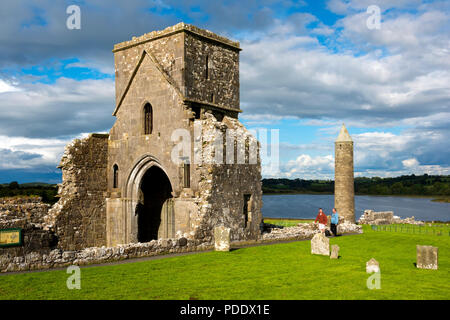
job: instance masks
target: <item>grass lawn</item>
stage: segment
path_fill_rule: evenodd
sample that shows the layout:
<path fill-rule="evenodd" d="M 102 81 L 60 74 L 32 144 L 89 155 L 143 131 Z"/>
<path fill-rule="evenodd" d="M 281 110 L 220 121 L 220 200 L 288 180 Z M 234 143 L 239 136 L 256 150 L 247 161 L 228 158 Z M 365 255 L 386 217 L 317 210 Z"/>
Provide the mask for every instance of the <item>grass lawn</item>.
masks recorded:
<path fill-rule="evenodd" d="M 300 223 L 309 223 L 314 221 L 315 220 L 303 219 L 293 219 L 273 218 L 264 218 L 264 222 L 270 224 L 272 224 L 285 227 L 297 226 L 299 222 Z"/>
<path fill-rule="evenodd" d="M 310 242 L 306 241 L 253 247 L 234 250 L 230 252 L 209 252 L 134 263 L 85 268 L 81 268 L 81 290 L 68 290 L 66 286 L 68 275 L 65 271 L 50 271 L 35 273 L 0 275 L 0 299 L 450 299 L 450 237 L 424 234 L 410 234 L 395 232 L 372 231 L 369 226 L 364 226 L 365 233 L 361 235 L 345 236 L 330 239 L 330 244 L 339 244 L 341 259 L 331 260 L 325 256 L 310 255 Z M 439 270 L 423 270 L 415 268 L 417 244 L 439 246 Z M 366 286 L 366 281 L 369 275 L 365 273 L 365 263 L 372 257 L 379 261 L 381 270 L 381 290 L 369 290 Z"/>

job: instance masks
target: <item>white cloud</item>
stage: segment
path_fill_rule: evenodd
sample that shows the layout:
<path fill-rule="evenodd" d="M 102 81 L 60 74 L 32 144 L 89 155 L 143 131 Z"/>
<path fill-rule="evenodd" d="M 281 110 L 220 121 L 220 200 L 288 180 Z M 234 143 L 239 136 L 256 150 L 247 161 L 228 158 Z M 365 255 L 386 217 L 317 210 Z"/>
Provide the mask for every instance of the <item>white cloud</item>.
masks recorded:
<path fill-rule="evenodd" d="M 0 169 L 29 169 L 43 167 L 55 167 L 59 162 L 64 151 L 65 145 L 70 142 L 72 138 L 63 139 L 50 138 L 48 139 L 38 138 L 16 137 L 0 136 Z M 81 138 L 87 134 L 82 134 L 74 137 L 75 138 Z"/>
<path fill-rule="evenodd" d="M 418 160 L 414 158 L 409 158 L 411 159 L 406 159 L 402 161 L 403 166 L 407 168 L 414 168 L 419 166 L 419 164 Z"/>
<path fill-rule="evenodd" d="M 333 176 L 334 168 L 334 158 L 330 155 L 313 157 L 307 154 L 301 154 L 294 160 L 290 160 L 285 164 L 281 166 L 281 172 L 278 176 L 289 178 L 295 178 L 300 177 L 304 179 L 318 179 L 316 178 L 328 179 Z"/>
<path fill-rule="evenodd" d="M 2 93 L 9 92 L 20 91 L 20 89 L 13 85 L 1 79 L 0 80 L 0 94 Z"/>
<path fill-rule="evenodd" d="M 73 136 L 83 132 L 102 131 L 109 130 L 113 122 L 112 112 L 114 107 L 114 82 L 110 79 L 78 81 L 60 77 L 54 84 L 37 83 L 33 84 L 20 84 L 16 86 L 19 90 L 0 93 L 0 134 L 5 136 L 42 137 L 46 138 L 64 136 Z"/>

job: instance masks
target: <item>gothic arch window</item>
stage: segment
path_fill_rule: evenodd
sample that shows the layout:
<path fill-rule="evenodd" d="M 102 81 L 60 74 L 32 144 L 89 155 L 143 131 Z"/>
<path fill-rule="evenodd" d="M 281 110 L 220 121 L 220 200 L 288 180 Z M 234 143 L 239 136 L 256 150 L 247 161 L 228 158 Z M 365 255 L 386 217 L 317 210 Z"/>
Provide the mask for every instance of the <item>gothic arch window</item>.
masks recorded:
<path fill-rule="evenodd" d="M 150 134 L 152 133 L 153 121 L 153 117 L 152 106 L 148 103 L 146 103 L 144 107 L 144 134 Z"/>
<path fill-rule="evenodd" d="M 116 163 L 113 167 L 113 188 L 118 188 L 118 177 L 119 169 L 117 164 Z"/>

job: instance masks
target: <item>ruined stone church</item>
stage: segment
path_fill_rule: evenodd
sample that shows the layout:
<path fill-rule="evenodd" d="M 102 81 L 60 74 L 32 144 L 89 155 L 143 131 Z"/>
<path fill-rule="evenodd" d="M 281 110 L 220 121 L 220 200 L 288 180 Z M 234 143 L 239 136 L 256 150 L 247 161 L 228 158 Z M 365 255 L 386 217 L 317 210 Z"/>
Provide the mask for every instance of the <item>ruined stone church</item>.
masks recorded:
<path fill-rule="evenodd" d="M 181 23 L 160 31 L 155 31 L 114 46 L 116 103 L 113 113 L 116 121 L 108 134 L 91 134 L 88 138 L 73 141 L 66 148 L 60 164 L 64 178 L 59 191 L 60 201 L 49 211 L 60 246 L 66 250 L 78 250 L 86 247 L 113 246 L 126 243 L 143 242 L 164 238 L 184 238 L 207 242 L 213 241 L 213 229 L 217 226 L 231 227 L 231 240 L 257 239 L 261 220 L 261 173 L 258 142 L 237 119 L 241 112 L 239 94 L 239 60 L 240 44 L 197 27 Z M 173 134 L 180 129 L 189 134 L 188 151 L 180 161 L 174 161 L 174 149 L 178 143 Z M 236 134 L 232 144 L 224 141 L 230 128 Z M 244 154 L 245 163 L 237 163 L 238 154 Z M 223 162 L 210 161 L 212 157 L 224 158 Z M 224 138 L 217 146 L 216 136 Z"/>

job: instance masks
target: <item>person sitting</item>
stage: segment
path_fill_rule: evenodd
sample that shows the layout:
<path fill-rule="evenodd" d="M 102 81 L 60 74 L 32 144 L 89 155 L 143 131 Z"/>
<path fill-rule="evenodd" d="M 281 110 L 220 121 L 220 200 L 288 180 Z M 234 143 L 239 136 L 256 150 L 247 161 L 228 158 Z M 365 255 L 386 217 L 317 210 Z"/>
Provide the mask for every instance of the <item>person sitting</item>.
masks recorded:
<path fill-rule="evenodd" d="M 321 233 L 324 233 L 326 228 L 327 222 L 327 217 L 323 211 L 322 208 L 319 208 L 319 212 L 314 222 L 315 224 L 318 220 L 319 224 L 319 229 Z"/>

